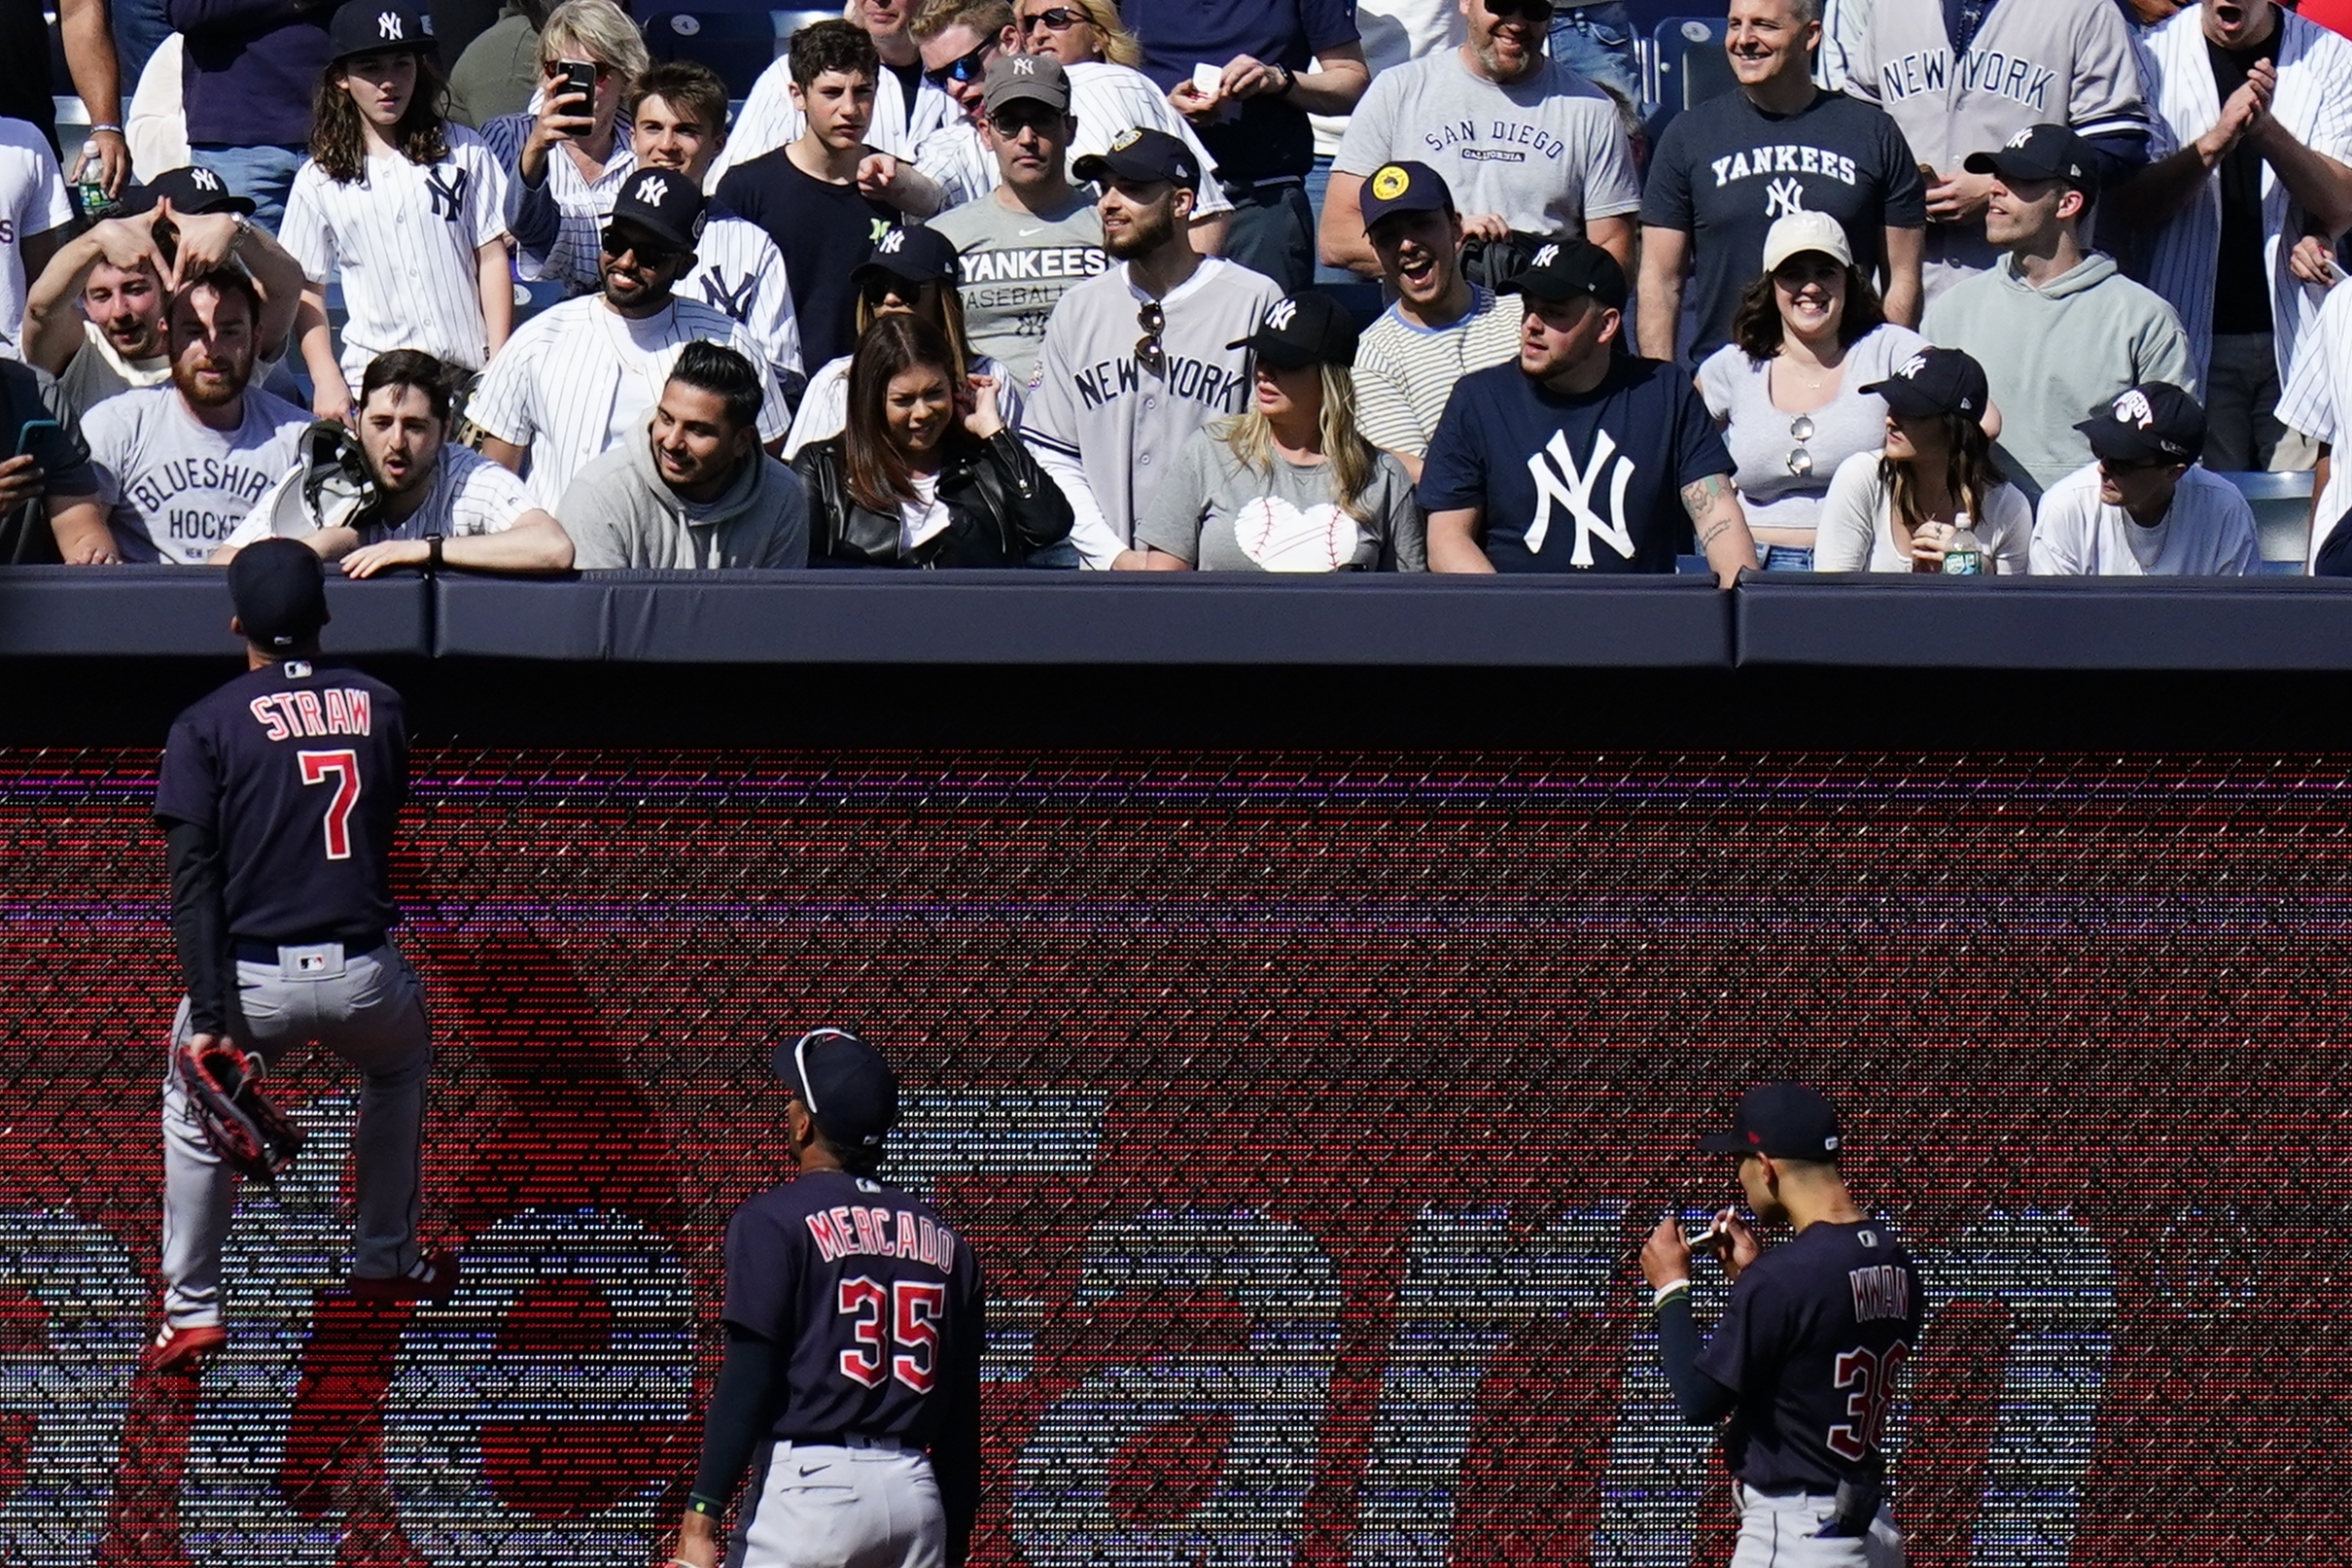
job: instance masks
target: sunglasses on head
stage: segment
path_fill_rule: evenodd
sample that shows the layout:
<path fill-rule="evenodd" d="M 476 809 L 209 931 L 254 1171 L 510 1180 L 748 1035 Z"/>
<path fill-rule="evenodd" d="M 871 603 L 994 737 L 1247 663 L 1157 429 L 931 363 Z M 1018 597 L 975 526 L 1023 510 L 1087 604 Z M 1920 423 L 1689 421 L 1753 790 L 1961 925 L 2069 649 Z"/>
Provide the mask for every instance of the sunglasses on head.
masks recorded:
<path fill-rule="evenodd" d="M 968 84 L 981 78 L 985 73 L 988 55 L 995 50 L 995 43 L 991 41 L 982 44 L 966 54 L 936 69 L 926 69 L 923 77 L 934 87 L 944 89 L 951 84 Z"/>
<path fill-rule="evenodd" d="M 670 264 L 682 254 L 678 249 L 653 240 L 634 240 L 615 227 L 607 227 L 599 240 L 605 254 L 617 260 L 624 255 L 631 255 L 639 265 L 657 268 Z"/>
<path fill-rule="evenodd" d="M 1056 32 L 1065 31 L 1088 19 L 1084 16 L 1071 10 L 1057 7 L 1024 17 L 1021 21 L 1021 28 L 1024 35 L 1041 28 Z"/>
<path fill-rule="evenodd" d="M 1165 318 L 1163 306 L 1158 300 L 1144 302 L 1139 312 L 1138 323 L 1145 334 L 1138 341 L 1134 353 L 1139 365 L 1154 375 L 1164 375 L 1167 364 L 1163 340 Z"/>

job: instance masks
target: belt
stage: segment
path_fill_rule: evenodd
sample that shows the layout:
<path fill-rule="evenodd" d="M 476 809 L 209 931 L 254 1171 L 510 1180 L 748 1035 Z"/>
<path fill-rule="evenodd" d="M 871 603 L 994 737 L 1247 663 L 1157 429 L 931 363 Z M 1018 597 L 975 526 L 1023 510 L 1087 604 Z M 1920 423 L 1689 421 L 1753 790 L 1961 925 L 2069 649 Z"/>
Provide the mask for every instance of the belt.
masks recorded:
<path fill-rule="evenodd" d="M 240 961 L 271 965 L 280 963 L 280 948 L 340 944 L 349 955 L 372 952 L 384 945 L 388 939 L 385 933 L 379 931 L 356 936 L 333 934 L 312 934 L 269 940 L 231 936 L 231 946 L 234 958 Z"/>
<path fill-rule="evenodd" d="M 1793 1482 L 1775 1486 L 1758 1486 L 1742 1481 L 1738 1483 L 1747 1490 L 1760 1496 L 1776 1499 L 1784 1499 L 1805 1497 L 1835 1498 L 1835 1488 L 1825 1491 L 1801 1483 Z"/>
<path fill-rule="evenodd" d="M 923 1446 L 907 1443 L 894 1437 L 867 1435 L 859 1432 L 796 1437 L 779 1440 L 793 1446 L 835 1446 L 847 1448 L 890 1452 L 922 1453 L 927 1451 Z"/>

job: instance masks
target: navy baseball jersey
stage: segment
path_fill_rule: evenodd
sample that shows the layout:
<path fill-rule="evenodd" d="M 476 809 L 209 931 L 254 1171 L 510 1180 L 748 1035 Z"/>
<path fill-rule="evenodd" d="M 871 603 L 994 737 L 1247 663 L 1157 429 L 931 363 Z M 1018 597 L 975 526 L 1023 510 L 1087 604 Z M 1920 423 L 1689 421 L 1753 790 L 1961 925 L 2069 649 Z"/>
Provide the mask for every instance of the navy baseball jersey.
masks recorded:
<path fill-rule="evenodd" d="M 1847 1224 L 1814 1223 L 1741 1272 L 1724 1316 L 1700 1355 L 1698 1368 L 1739 1397 L 1725 1439 L 1726 1467 L 1748 1485 L 1767 1491 L 1789 1487 L 1829 1494 L 1845 1479 L 1878 1480 L 1883 1469 L 1877 1438 L 1901 1370 L 1917 1337 L 1922 1304 L 1913 1264 L 1890 1229 L 1874 1219 Z"/>
<path fill-rule="evenodd" d="M 184 711 L 170 731 L 159 772 L 156 816 L 212 829 L 221 847 L 228 929 L 235 936 L 263 941 L 353 940 L 380 936 L 400 920 L 390 892 L 390 859 L 396 817 L 407 789 L 407 739 L 401 698 L 391 687 L 355 670 L 296 659 L 281 661 L 234 679 Z"/>
<path fill-rule="evenodd" d="M 985 1336 L 980 1270 L 976 1257 L 924 1199 L 844 1171 L 810 1171 L 747 1201 L 731 1218 L 727 1232 L 724 1320 L 781 1346 L 787 1358 L 785 1396 L 771 1435 L 782 1441 L 836 1444 L 847 1436 L 893 1439 L 926 1447 L 942 1438 L 945 1421 L 961 1401 L 976 1398 L 978 1362 Z"/>

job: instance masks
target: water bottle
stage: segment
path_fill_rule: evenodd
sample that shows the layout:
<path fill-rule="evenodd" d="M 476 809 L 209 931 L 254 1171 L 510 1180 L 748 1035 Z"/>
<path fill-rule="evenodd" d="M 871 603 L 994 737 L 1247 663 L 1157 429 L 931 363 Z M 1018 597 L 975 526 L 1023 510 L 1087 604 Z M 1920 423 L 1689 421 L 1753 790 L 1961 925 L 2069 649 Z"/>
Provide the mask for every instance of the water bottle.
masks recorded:
<path fill-rule="evenodd" d="M 76 170 L 76 192 L 81 212 L 87 221 L 95 222 L 119 215 L 123 204 L 105 192 L 103 181 L 103 165 L 98 145 L 93 138 L 85 141 Z"/>
<path fill-rule="evenodd" d="M 1983 575 L 1983 547 L 1973 530 L 1969 515 L 1963 510 L 1956 514 L 1952 532 L 1947 545 L 1942 566 L 1943 575 Z"/>

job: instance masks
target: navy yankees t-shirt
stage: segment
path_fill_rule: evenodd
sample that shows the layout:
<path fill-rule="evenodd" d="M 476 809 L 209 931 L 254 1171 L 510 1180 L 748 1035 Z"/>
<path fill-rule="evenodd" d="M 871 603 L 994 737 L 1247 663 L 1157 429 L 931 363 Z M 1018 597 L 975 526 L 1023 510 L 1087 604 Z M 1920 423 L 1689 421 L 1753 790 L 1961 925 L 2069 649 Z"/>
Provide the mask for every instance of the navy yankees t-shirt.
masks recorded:
<path fill-rule="evenodd" d="M 985 1337 L 979 1262 L 964 1241 L 920 1197 L 840 1171 L 809 1171 L 746 1201 L 730 1219 L 725 1243 L 726 1285 L 723 1320 L 771 1342 L 789 1358 L 785 1395 L 771 1435 L 793 1442 L 835 1442 L 845 1435 L 893 1438 L 911 1446 L 930 1446 L 963 1401 L 976 1398 L 978 1362 Z"/>
<path fill-rule="evenodd" d="M 1643 197 L 1639 222 L 1691 235 L 1694 272 L 1688 296 L 1698 323 L 1691 363 L 1700 363 L 1729 340 L 1740 294 L 1761 275 L 1765 236 L 1776 219 L 1797 210 L 1825 213 L 1839 222 L 1863 271 L 1877 274 L 1886 227 L 1922 227 L 1926 218 L 1924 187 L 1911 148 L 1893 120 L 1881 110 L 1837 93 L 1818 93 L 1809 107 L 1791 116 L 1767 115 L 1738 90 L 1724 93 L 1676 117 L 1660 138 Z"/>
<path fill-rule="evenodd" d="M 407 788 L 408 743 L 402 701 L 393 687 L 348 667 L 287 659 L 232 680 L 184 711 L 171 728 L 159 771 L 156 817 L 212 829 L 222 850 L 228 929 L 235 936 L 266 941 L 365 939 L 382 934 L 400 922 L 390 889 L 390 861 L 396 818 Z"/>
<path fill-rule="evenodd" d="M 716 197 L 719 205 L 765 229 L 783 254 L 800 333 L 802 365 L 818 367 L 854 350 L 857 287 L 849 274 L 868 257 L 874 244 L 898 223 L 898 213 L 885 203 L 863 196 L 855 185 L 839 186 L 811 176 L 792 163 L 785 147 L 734 166 L 722 177 Z"/>
<path fill-rule="evenodd" d="M 1689 375 L 1674 366 L 1619 354 L 1603 381 L 1591 392 L 1572 396 L 1552 391 L 1523 373 L 1516 361 L 1473 373 L 1458 382 L 1428 446 L 1418 496 L 1425 512 L 1480 507 L 1481 541 L 1497 572 L 1671 573 L 1694 538 L 1680 493 L 1686 484 L 1734 471 L 1734 463 Z"/>
<path fill-rule="evenodd" d="M 1814 1223 L 1741 1272 L 1721 1321 L 1700 1354 L 1698 1369 L 1739 1396 L 1724 1441 L 1730 1473 L 1760 1490 L 1791 1487 L 1829 1494 L 1843 1480 L 1881 1476 L 1880 1427 L 1920 1325 L 1923 1305 L 1913 1262 L 1891 1230 L 1875 1219 L 1846 1224 Z"/>

